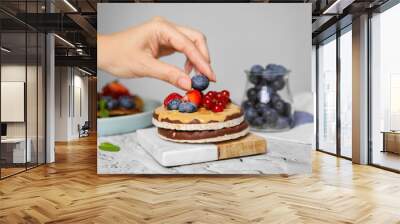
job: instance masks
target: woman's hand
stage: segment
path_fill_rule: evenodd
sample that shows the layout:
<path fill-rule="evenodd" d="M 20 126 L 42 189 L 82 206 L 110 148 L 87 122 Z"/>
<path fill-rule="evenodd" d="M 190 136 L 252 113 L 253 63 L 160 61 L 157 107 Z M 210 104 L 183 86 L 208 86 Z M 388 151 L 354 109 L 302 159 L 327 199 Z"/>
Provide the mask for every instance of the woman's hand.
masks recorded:
<path fill-rule="evenodd" d="M 205 36 L 200 32 L 190 28 L 176 25 L 160 17 L 156 17 L 150 21 L 139 26 L 120 32 L 107 35 L 98 35 L 98 50 L 97 59 L 98 67 L 117 76 L 125 78 L 136 77 L 151 77 L 166 81 L 180 88 L 187 90 L 191 88 L 191 81 L 188 75 L 194 67 L 200 73 L 205 75 L 212 81 L 216 81 L 216 77 L 210 65 L 210 59 Z M 183 70 L 177 67 L 158 60 L 160 57 L 172 54 L 175 52 L 180 52 L 184 54 L 187 59 Z"/>

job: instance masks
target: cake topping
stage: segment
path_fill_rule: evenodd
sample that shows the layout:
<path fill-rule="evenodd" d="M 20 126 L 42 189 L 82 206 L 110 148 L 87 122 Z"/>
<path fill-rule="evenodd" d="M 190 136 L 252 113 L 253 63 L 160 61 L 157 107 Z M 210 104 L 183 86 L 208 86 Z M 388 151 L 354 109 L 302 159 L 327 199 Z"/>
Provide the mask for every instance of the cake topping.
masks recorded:
<path fill-rule="evenodd" d="M 188 102 L 182 102 L 179 106 L 179 112 L 188 113 L 192 113 L 197 111 L 197 107 L 194 103 Z"/>
<path fill-rule="evenodd" d="M 157 120 L 160 121 L 174 122 L 176 121 L 180 123 L 191 123 L 195 120 L 197 120 L 197 123 L 203 123 L 201 124 L 212 122 L 221 122 L 225 121 L 229 119 L 236 118 L 242 116 L 241 108 L 235 104 L 229 103 L 224 110 L 224 111 L 216 113 L 203 107 L 197 108 L 197 111 L 192 113 L 182 112 L 178 110 L 167 110 L 169 109 L 162 106 L 155 109 L 154 114 Z"/>
<path fill-rule="evenodd" d="M 229 91 L 225 90 L 220 92 L 212 91 L 207 92 L 204 96 L 201 91 L 205 90 L 209 85 L 209 81 L 207 77 L 200 74 L 198 74 L 192 77 L 192 90 L 187 91 L 184 97 L 183 97 L 177 93 L 172 93 L 167 96 L 164 101 L 164 106 L 169 110 L 177 110 L 182 113 L 192 113 L 196 111 L 200 108 L 204 108 L 211 111 L 215 113 L 224 111 L 226 107 L 230 102 L 230 95 Z"/>
<path fill-rule="evenodd" d="M 172 93 L 168 95 L 164 100 L 164 106 L 167 107 L 170 102 L 175 99 L 177 99 L 181 100 L 183 98 L 180 94 L 176 93 Z"/>
<path fill-rule="evenodd" d="M 200 106 L 202 99 L 202 93 L 199 91 L 195 89 L 188 91 L 185 96 L 184 99 L 184 100 L 192 103 L 197 106 Z"/>

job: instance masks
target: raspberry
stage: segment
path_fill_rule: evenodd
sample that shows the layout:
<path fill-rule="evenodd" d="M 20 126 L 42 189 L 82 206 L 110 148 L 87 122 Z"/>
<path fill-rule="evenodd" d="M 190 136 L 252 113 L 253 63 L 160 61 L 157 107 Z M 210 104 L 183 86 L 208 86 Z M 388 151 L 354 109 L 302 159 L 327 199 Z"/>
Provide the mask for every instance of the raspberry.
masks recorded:
<path fill-rule="evenodd" d="M 172 93 L 168 95 L 164 100 L 164 102 L 163 102 L 165 107 L 167 107 L 170 102 L 175 99 L 177 99 L 181 100 L 182 98 L 182 96 L 180 94 L 176 93 Z"/>

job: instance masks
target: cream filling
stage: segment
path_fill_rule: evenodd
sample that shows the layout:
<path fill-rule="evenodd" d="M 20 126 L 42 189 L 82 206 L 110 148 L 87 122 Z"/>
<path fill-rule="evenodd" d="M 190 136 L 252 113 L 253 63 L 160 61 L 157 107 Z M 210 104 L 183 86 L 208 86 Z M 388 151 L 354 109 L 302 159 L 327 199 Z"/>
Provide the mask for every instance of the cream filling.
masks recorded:
<path fill-rule="evenodd" d="M 165 140 L 181 143 L 207 143 L 218 142 L 236 139 L 246 135 L 249 131 L 249 128 L 247 128 L 239 132 L 231 134 L 228 134 L 221 136 L 209 138 L 192 140 L 184 140 L 170 139 L 166 137 L 159 134 L 157 135 L 161 138 Z"/>
<path fill-rule="evenodd" d="M 207 130 L 216 130 L 224 128 L 227 128 L 239 125 L 240 124 L 244 121 L 244 116 L 240 117 L 222 122 L 217 122 L 201 124 L 185 124 L 177 123 L 161 122 L 153 117 L 152 122 L 156 127 L 167 129 L 178 130 L 188 131 Z"/>

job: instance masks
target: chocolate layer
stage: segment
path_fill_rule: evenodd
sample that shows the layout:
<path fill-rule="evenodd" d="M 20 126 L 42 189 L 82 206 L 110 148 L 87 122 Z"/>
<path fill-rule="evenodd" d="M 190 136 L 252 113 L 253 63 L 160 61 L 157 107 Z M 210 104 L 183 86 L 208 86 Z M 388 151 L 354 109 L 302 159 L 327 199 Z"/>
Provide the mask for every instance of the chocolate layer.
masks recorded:
<path fill-rule="evenodd" d="M 215 130 L 195 131 L 182 131 L 159 128 L 158 129 L 158 133 L 163 136 L 170 139 L 181 140 L 196 140 L 212 138 L 240 132 L 248 128 L 248 124 L 246 122 L 242 122 L 242 123 L 236 126 L 232 127 Z"/>
<path fill-rule="evenodd" d="M 184 123 L 178 120 L 171 120 L 167 118 L 165 118 L 160 120 L 157 118 L 159 118 L 158 114 L 154 113 L 153 114 L 153 118 L 162 122 L 165 122 L 179 124 L 181 124 Z M 232 120 L 240 117 L 244 114 L 243 113 L 241 110 L 240 113 L 237 113 L 230 115 L 227 116 L 224 121 Z M 201 124 L 201 123 L 198 119 L 194 118 L 193 120 L 184 124 Z M 207 123 L 214 123 L 221 122 L 219 121 L 212 120 Z"/>

